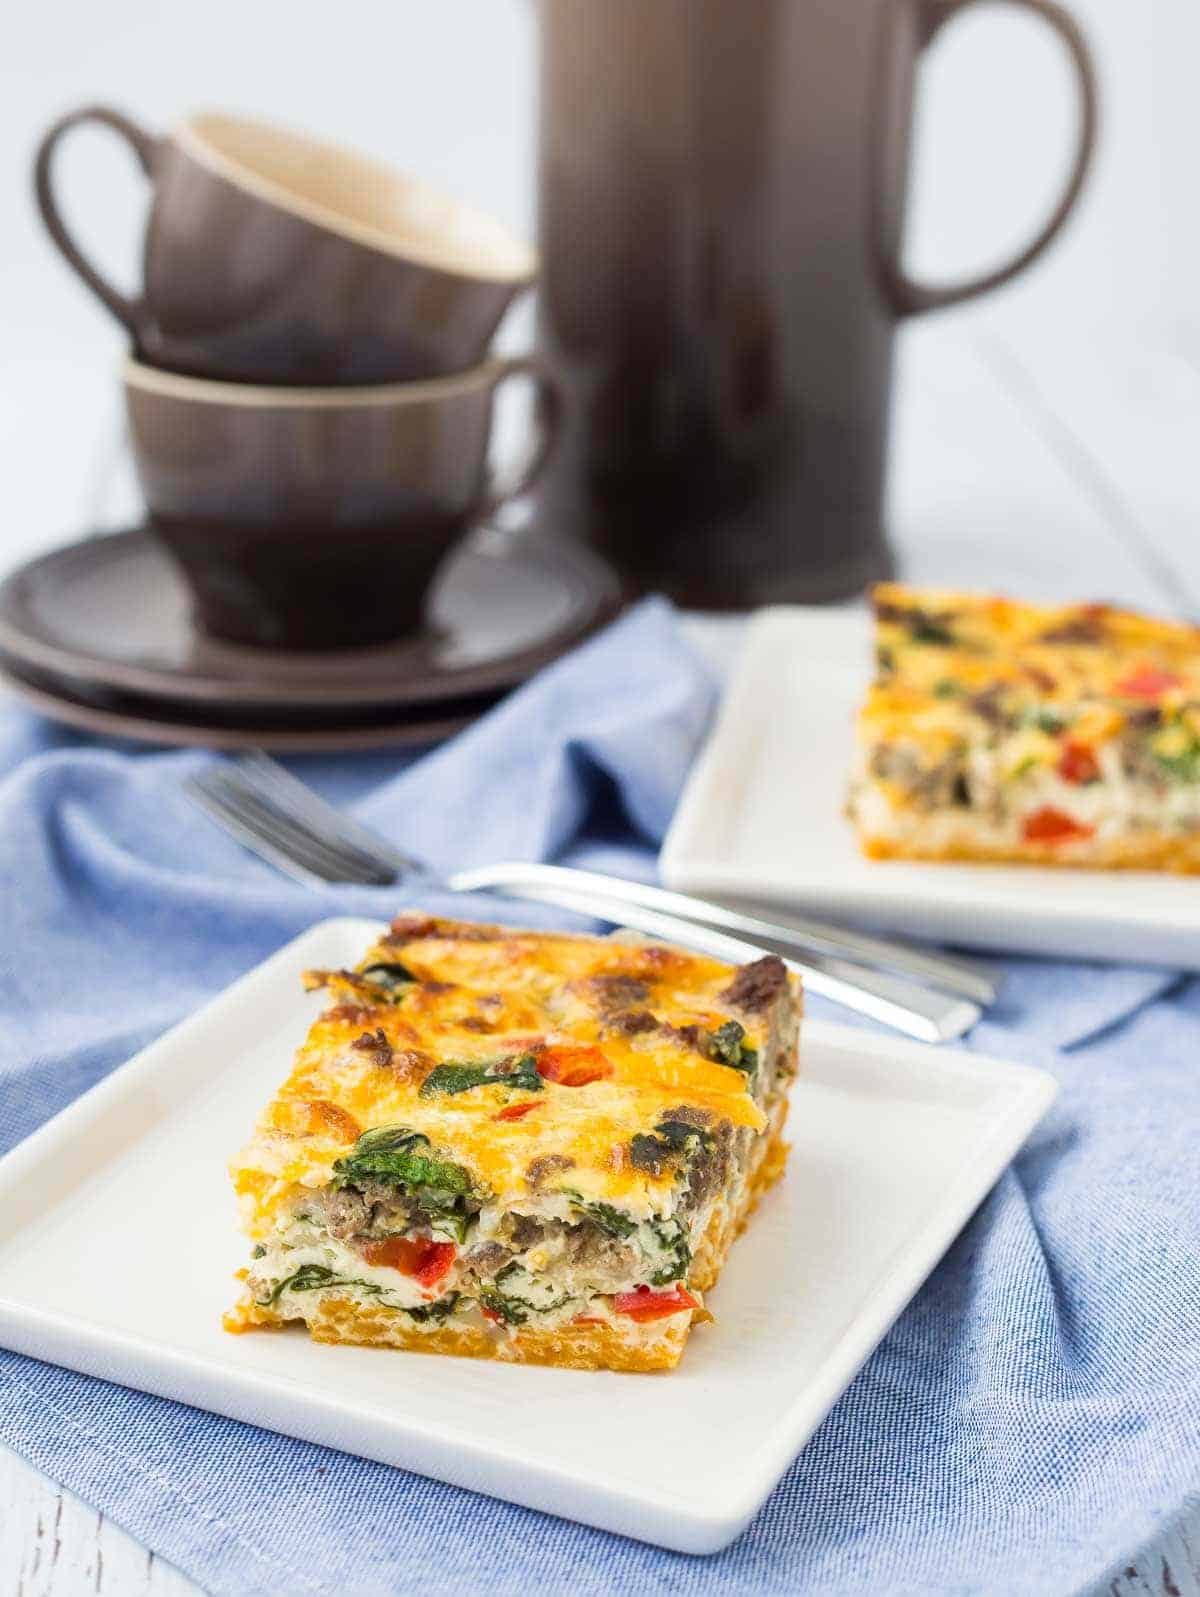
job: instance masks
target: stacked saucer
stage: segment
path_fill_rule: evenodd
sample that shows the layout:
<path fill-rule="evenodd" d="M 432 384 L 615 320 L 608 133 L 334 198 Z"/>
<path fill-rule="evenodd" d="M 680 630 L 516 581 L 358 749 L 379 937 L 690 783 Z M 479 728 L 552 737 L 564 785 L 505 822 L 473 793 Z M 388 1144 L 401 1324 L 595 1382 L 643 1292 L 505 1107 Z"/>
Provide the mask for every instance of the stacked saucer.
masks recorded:
<path fill-rule="evenodd" d="M 84 730 L 158 744 L 311 752 L 422 744 L 450 735 L 616 614 L 621 594 L 610 569 L 583 548 L 535 540 L 485 525 L 472 531 L 447 561 L 429 593 L 423 626 L 399 640 L 358 649 L 312 652 L 244 646 L 216 638 L 198 626 L 189 591 L 175 564 L 146 528 L 87 539 L 33 559 L 0 582 L 0 673 L 9 688 L 42 714 Z"/>
<path fill-rule="evenodd" d="M 160 139 L 113 109 L 90 107 L 63 118 L 44 137 L 34 170 L 39 204 L 51 238 L 84 282 L 132 334 L 134 350 L 123 377 L 131 447 L 148 514 L 145 528 L 69 546 L 28 564 L 0 585 L 0 668 L 18 692 L 48 715 L 94 730 L 160 742 L 282 749 L 344 748 L 428 740 L 460 725 L 614 613 L 620 596 L 609 569 L 584 551 L 499 531 L 496 513 L 535 483 L 558 438 L 558 389 L 535 357 L 496 357 L 489 344 L 509 305 L 536 277 L 536 255 L 494 221 L 416 180 L 329 144 L 245 118 L 203 112 Z M 67 132 L 90 121 L 130 143 L 154 190 L 145 237 L 143 293 L 132 300 L 114 289 L 85 257 L 61 215 L 53 184 L 54 151 Z M 524 461 L 503 480 L 488 465 L 495 395 L 511 379 L 534 387 L 532 438 Z"/>

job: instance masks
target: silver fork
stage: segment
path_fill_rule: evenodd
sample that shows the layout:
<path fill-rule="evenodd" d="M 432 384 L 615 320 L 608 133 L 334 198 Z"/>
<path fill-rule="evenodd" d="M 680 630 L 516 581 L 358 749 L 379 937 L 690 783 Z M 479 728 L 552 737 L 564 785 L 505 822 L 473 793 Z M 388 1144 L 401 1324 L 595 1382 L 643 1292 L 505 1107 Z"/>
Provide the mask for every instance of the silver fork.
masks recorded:
<path fill-rule="evenodd" d="M 740 963 L 760 956 L 765 947 L 781 954 L 806 979 L 809 989 L 924 1041 L 940 1041 L 960 1036 L 981 1014 L 972 998 L 951 999 L 881 970 L 865 968 L 840 955 L 854 949 L 859 958 L 884 955 L 894 964 L 905 958 L 927 978 L 962 987 L 969 981 L 985 1002 L 995 990 L 976 967 L 827 927 L 817 927 L 822 948 L 798 936 L 794 928 L 721 906 L 610 877 L 544 865 L 513 865 L 456 873 L 438 886 L 465 893 L 491 887 L 509 896 L 548 902 L 692 947 L 721 959 Z M 414 872 L 434 880 L 429 868 L 345 817 L 265 755 L 253 755 L 235 765 L 216 766 L 186 781 L 188 795 L 246 846 L 299 881 L 387 885 Z M 726 934 L 730 928 L 754 936 L 756 947 Z"/>
<path fill-rule="evenodd" d="M 456 872 L 446 884 L 456 891 L 521 889 L 524 897 L 544 896 L 549 903 L 562 891 L 584 891 L 778 944 L 794 952 L 819 954 L 912 975 L 937 988 L 989 1005 L 997 999 L 997 983 L 980 965 L 787 913 L 773 920 L 731 904 L 705 900 L 627 879 L 537 862 L 500 863 Z M 361 859 L 370 870 L 393 873 L 391 881 L 412 873 L 433 876 L 427 864 L 394 848 L 387 840 L 336 809 L 265 753 L 256 752 L 239 757 L 235 766 L 238 792 L 255 791 L 305 824 L 317 838 L 344 844 L 350 865 Z"/>

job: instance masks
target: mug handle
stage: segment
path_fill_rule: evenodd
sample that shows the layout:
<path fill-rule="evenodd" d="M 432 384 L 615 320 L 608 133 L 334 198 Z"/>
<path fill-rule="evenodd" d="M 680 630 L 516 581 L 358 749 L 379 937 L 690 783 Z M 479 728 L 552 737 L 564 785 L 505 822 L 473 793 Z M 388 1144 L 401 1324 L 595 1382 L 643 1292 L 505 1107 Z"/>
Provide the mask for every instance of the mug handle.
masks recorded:
<path fill-rule="evenodd" d="M 81 124 L 92 122 L 105 126 L 127 140 L 145 176 L 152 177 L 162 139 L 148 133 L 119 111 L 101 104 L 81 108 L 64 116 L 52 125 L 39 144 L 34 163 L 34 182 L 37 205 L 49 235 L 69 265 L 118 320 L 140 340 L 145 318 L 144 300 L 125 296 L 112 286 L 84 256 L 62 218 L 52 186 L 52 162 L 56 147 L 64 135 Z"/>
<path fill-rule="evenodd" d="M 1079 90 L 1080 126 L 1074 161 L 1061 196 L 1044 225 L 1031 240 L 1006 263 L 958 283 L 943 285 L 924 285 L 909 277 L 889 251 L 881 255 L 887 290 L 897 316 L 907 316 L 957 304 L 991 291 L 1012 279 L 1039 257 L 1061 230 L 1077 202 L 1094 157 L 1098 122 L 1098 96 L 1095 66 L 1083 31 L 1071 14 L 1054 0 L 1001 0 L 1006 3 L 1028 11 L 1045 21 L 1064 41 L 1075 69 Z M 973 5 L 992 0 L 899 0 L 900 4 L 915 5 L 922 49 L 928 45 L 943 25 Z"/>
<path fill-rule="evenodd" d="M 501 385 L 515 377 L 528 377 L 534 382 L 536 390 L 534 438 L 524 459 L 509 473 L 499 476 L 491 471 L 475 514 L 481 519 L 487 519 L 504 504 L 526 492 L 540 476 L 557 442 L 563 416 L 563 402 L 560 386 L 539 357 L 529 356 L 498 358 L 491 391 L 493 400 Z"/>

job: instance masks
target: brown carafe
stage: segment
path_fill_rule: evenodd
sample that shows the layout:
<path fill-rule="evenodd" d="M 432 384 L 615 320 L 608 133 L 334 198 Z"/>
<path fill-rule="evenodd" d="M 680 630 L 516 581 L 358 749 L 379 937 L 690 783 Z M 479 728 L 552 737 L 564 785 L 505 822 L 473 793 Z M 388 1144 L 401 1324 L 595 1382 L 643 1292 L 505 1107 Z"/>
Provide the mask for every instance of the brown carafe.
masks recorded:
<path fill-rule="evenodd" d="M 895 327 L 903 317 L 973 297 L 1007 281 L 1039 255 L 1066 221 L 1082 186 L 1095 139 L 1095 86 L 1090 58 L 1077 25 L 1053 0 L 1007 0 L 1047 21 L 1069 48 L 1078 76 L 1082 111 L 1077 152 L 1061 199 L 1036 236 L 1007 263 L 965 283 L 933 287 L 914 282 L 901 267 L 915 75 L 921 52 L 941 26 L 976 0 L 538 0 L 541 30 L 540 189 L 540 346 L 568 401 L 561 444 L 538 489 L 537 520 L 543 531 L 595 544 L 637 581 L 704 608 L 837 598 L 855 592 L 890 569 L 882 507 Z"/>

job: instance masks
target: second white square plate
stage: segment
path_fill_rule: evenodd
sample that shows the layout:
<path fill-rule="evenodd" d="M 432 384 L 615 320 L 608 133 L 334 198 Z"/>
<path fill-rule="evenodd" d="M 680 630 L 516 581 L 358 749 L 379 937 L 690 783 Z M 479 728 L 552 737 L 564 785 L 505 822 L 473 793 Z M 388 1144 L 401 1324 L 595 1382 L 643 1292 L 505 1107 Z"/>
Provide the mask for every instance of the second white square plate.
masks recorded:
<path fill-rule="evenodd" d="M 854 719 L 871 674 L 871 623 L 867 610 L 782 607 L 760 612 L 751 622 L 712 736 L 691 774 L 664 847 L 659 867 L 668 885 L 681 891 L 755 899 L 914 937 L 1003 950 L 1200 968 L 1200 880 L 1157 873 L 866 860 L 843 813 L 854 740 Z"/>
<path fill-rule="evenodd" d="M 115 1073 L 0 1161 L 0 1346 L 683 1552 L 714 1552 L 739 1533 L 988 1190 L 1054 1096 L 1052 1078 L 1034 1069 L 813 1023 L 803 1033 L 803 1073 L 793 1092 L 790 1169 L 739 1242 L 709 1302 L 718 1323 L 697 1329 L 676 1372 L 654 1376 L 563 1371 L 314 1343 L 301 1330 L 229 1336 L 219 1323 L 247 1254 L 224 1165 L 279 1082 L 322 999 L 299 989 L 303 969 L 352 965 L 380 930 L 370 922 L 334 919 L 312 929 Z M 80 1216 L 105 1247 L 79 1247 Z"/>

